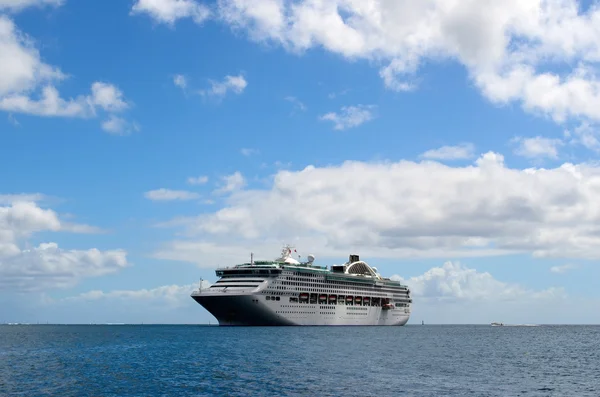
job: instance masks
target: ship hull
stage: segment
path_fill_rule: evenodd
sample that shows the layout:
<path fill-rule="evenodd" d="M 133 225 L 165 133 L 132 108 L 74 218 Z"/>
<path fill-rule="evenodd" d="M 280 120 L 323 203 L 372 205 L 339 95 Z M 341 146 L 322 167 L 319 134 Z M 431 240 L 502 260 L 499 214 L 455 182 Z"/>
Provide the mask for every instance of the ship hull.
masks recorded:
<path fill-rule="evenodd" d="M 193 294 L 192 298 L 201 305 L 215 317 L 221 326 L 353 326 L 403 326 L 409 321 L 410 313 L 409 309 L 399 308 L 385 310 L 378 306 L 359 306 L 340 304 L 316 304 L 290 303 L 283 300 L 279 301 L 265 300 L 265 296 L 258 294 Z"/>

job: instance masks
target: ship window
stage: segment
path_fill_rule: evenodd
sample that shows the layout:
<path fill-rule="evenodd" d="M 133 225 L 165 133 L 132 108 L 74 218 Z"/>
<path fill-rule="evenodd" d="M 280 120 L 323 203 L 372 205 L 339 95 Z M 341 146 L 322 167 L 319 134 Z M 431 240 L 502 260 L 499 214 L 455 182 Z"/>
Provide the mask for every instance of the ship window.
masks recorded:
<path fill-rule="evenodd" d="M 266 300 L 270 300 L 270 296 L 266 296 Z"/>
<path fill-rule="evenodd" d="M 277 295 L 276 300 L 279 301 L 280 299 L 279 295 L 278 297 Z"/>

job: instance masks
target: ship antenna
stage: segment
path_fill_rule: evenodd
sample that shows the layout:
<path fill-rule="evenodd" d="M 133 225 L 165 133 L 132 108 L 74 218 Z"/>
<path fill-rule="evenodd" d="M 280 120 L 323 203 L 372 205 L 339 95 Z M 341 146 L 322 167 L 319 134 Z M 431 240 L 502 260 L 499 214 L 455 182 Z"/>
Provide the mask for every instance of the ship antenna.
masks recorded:
<path fill-rule="evenodd" d="M 201 276 L 199 284 L 199 293 L 201 293 L 202 287 L 202 282 L 203 280 Z"/>
<path fill-rule="evenodd" d="M 251 251 L 251 265 L 254 265 L 253 254 Z"/>

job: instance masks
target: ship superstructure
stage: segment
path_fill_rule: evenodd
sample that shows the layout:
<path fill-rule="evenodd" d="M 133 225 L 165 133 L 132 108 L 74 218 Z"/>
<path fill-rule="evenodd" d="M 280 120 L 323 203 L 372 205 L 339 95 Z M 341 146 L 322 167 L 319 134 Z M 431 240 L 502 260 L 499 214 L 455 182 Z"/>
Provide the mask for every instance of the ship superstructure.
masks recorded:
<path fill-rule="evenodd" d="M 333 265 L 329 268 L 315 265 L 313 255 L 309 255 L 304 263 L 292 258 L 292 247 L 285 246 L 280 257 L 272 261 L 254 261 L 252 257 L 249 263 L 217 269 L 216 274 L 220 279 L 208 288 L 200 288 L 192 293 L 191 297 L 216 317 L 220 325 L 266 326 L 271 325 L 405 325 L 409 318 L 412 301 L 408 287 L 400 283 L 381 276 L 375 268 L 360 260 L 358 255 L 350 255 L 348 262 L 341 265 Z"/>

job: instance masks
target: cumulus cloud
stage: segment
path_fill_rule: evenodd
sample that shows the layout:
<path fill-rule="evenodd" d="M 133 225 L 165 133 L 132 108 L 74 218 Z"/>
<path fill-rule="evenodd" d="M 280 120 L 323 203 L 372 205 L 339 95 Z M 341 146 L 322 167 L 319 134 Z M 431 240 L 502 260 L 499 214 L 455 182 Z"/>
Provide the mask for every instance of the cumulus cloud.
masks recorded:
<path fill-rule="evenodd" d="M 38 116 L 63 117 L 91 117 L 94 112 L 93 107 L 86 97 L 71 98 L 66 100 L 60 97 L 58 90 L 53 86 L 48 86 L 42 87 L 40 98 L 36 99 L 24 94 L 8 95 L 0 98 L 0 110 L 11 112 L 30 114 Z"/>
<path fill-rule="evenodd" d="M 178 19 L 187 18 L 191 18 L 195 23 L 200 24 L 210 17 L 210 9 L 199 2 L 192 0 L 137 0 L 132 7 L 131 14 L 146 14 L 153 18 L 156 22 L 163 23 L 172 26 Z"/>
<path fill-rule="evenodd" d="M 495 321 L 500 321 L 506 324 L 546 324 L 569 323 L 595 323 L 597 316 L 584 314 L 598 303 L 593 299 L 568 295 L 563 287 L 552 287 L 544 289 L 529 288 L 519 284 L 498 280 L 492 274 L 478 270 L 460 263 L 447 261 L 443 265 L 434 267 L 419 275 L 406 278 L 397 275 L 390 277 L 409 286 L 413 299 L 411 321 L 419 323 L 422 319 L 427 323 L 442 323 L 458 324 L 489 323 Z M 558 319 L 556 318 L 556 307 L 568 312 L 568 316 Z"/>
<path fill-rule="evenodd" d="M 427 159 L 442 160 L 451 160 L 468 159 L 474 157 L 474 152 L 475 148 L 473 144 L 467 143 L 454 146 L 443 146 L 437 149 L 428 150 L 420 156 Z"/>
<path fill-rule="evenodd" d="M 188 184 L 195 185 L 202 185 L 207 183 L 209 179 L 208 176 L 199 176 L 197 177 L 189 177 L 187 180 Z"/>
<path fill-rule="evenodd" d="M 320 116 L 320 120 L 330 121 L 334 123 L 334 130 L 344 130 L 349 128 L 356 127 L 374 118 L 373 111 L 375 107 L 374 105 L 358 105 L 356 106 L 348 106 L 342 107 L 338 113 L 334 112 L 330 112 Z"/>
<path fill-rule="evenodd" d="M 210 96 L 220 98 L 224 97 L 229 91 L 235 94 L 240 94 L 244 91 L 248 84 L 243 75 L 232 76 L 228 75 L 221 81 L 208 80 L 212 88 L 205 90 L 198 91 L 202 96 Z"/>
<path fill-rule="evenodd" d="M 49 85 L 42 88 L 40 98 L 36 99 L 24 94 L 7 95 L 0 98 L 0 109 L 5 111 L 29 114 L 40 116 L 59 117 L 91 117 L 96 115 L 97 109 L 100 108 L 108 112 L 117 112 L 125 109 L 128 105 L 123 101 L 121 91 L 113 85 L 100 82 L 94 82 L 91 88 L 91 94 L 87 96 L 80 96 L 76 98 L 71 98 L 66 100 L 60 97 L 58 90 L 53 86 Z"/>
<path fill-rule="evenodd" d="M 92 104 L 100 107 L 107 111 L 117 112 L 126 109 L 129 105 L 124 101 L 122 92 L 115 86 L 111 84 L 103 82 L 94 82 L 91 88 L 92 94 L 89 99 Z"/>
<path fill-rule="evenodd" d="M 600 233 L 597 225 L 600 218 L 600 206 L 597 196 L 600 191 L 600 168 L 593 164 L 564 164 L 555 168 L 514 169 L 507 166 L 500 154 L 489 152 L 479 157 L 471 166 L 453 167 L 432 161 L 420 162 L 407 161 L 376 163 L 349 161 L 337 166 L 321 167 L 310 166 L 298 171 L 279 171 L 274 175 L 272 185 L 265 189 L 238 189 L 228 196 L 224 207 L 215 212 L 192 217 L 180 218 L 170 226 L 185 227 L 190 237 L 160 249 L 162 257 L 189 258 L 203 250 L 215 250 L 235 239 L 240 246 L 263 245 L 270 241 L 272 250 L 283 242 L 298 242 L 327 256 L 346 255 L 349 248 L 371 257 L 466 257 L 509 254 L 529 254 L 537 257 L 600 258 Z"/>
<path fill-rule="evenodd" d="M 145 198 L 155 201 L 171 201 L 178 200 L 182 201 L 198 199 L 201 197 L 198 193 L 181 190 L 173 190 L 162 188 L 160 189 L 149 191 L 144 194 Z"/>
<path fill-rule="evenodd" d="M 578 144 L 583 146 L 591 150 L 598 152 L 600 151 L 600 144 L 599 133 L 598 128 L 589 123 L 585 122 L 578 126 L 573 129 L 564 131 L 565 140 L 572 144 Z"/>
<path fill-rule="evenodd" d="M 173 77 L 173 84 L 178 87 L 184 90 L 186 89 L 188 84 L 187 82 L 187 78 L 183 75 L 178 74 Z"/>
<path fill-rule="evenodd" d="M 110 115 L 109 118 L 102 122 L 102 129 L 107 132 L 114 135 L 126 135 L 130 133 L 135 131 L 139 131 L 139 126 L 135 123 L 130 122 L 123 118 L 114 115 Z"/>
<path fill-rule="evenodd" d="M 88 277 L 94 277 L 114 272 L 128 265 L 125 250 L 100 251 L 96 249 L 84 250 L 61 250 L 56 243 L 43 243 L 34 248 L 23 249 L 20 245 L 36 232 L 55 232 L 62 231 L 80 233 L 98 232 L 97 228 L 86 225 L 63 222 L 53 210 L 40 208 L 35 202 L 22 201 L 24 195 L 12 195 L 11 202 L 8 206 L 0 206 L 0 290 L 29 291 L 72 286 L 82 279 Z"/>
<path fill-rule="evenodd" d="M 71 98 L 63 98 L 56 87 L 58 83 L 66 78 L 60 69 L 43 62 L 39 52 L 30 38 L 18 29 L 12 20 L 6 16 L 0 15 L 0 110 L 12 113 L 21 113 L 47 117 L 95 117 L 100 110 L 109 113 L 121 112 L 129 106 L 119 88 L 112 84 L 98 81 L 91 84 L 90 94 Z M 60 5 L 62 2 L 18 1 L 9 2 L 5 0 L 3 4 L 7 7 L 12 4 L 13 8 L 42 3 Z"/>
<path fill-rule="evenodd" d="M 293 96 L 288 96 L 284 98 L 287 101 L 293 104 L 295 110 L 304 111 L 306 111 L 307 108 L 306 105 L 297 98 Z"/>
<path fill-rule="evenodd" d="M 96 301 L 100 300 L 109 301 L 123 301 L 138 300 L 144 302 L 149 306 L 158 303 L 165 304 L 176 307 L 188 304 L 191 300 L 190 295 L 193 291 L 198 289 L 199 284 L 179 285 L 174 285 L 161 286 L 149 289 L 131 290 L 114 290 L 105 292 L 101 290 L 94 290 L 71 297 L 62 299 L 65 301 Z M 202 288 L 209 288 L 211 284 L 207 280 L 202 280 Z"/>
<path fill-rule="evenodd" d="M 453 60 L 463 65 L 476 85 L 487 98 L 496 103 L 519 102 L 525 110 L 548 115 L 558 121 L 574 117 L 600 120 L 600 82 L 597 78 L 597 65 L 600 58 L 600 32 L 597 28 L 600 20 L 600 7 L 595 3 L 583 8 L 578 0 L 542 1 L 511 0 L 502 2 L 469 0 L 461 2 L 451 2 L 439 0 L 385 2 L 376 0 L 353 1 L 341 0 L 324 1 L 302 0 L 218 0 L 214 17 L 238 32 L 244 32 L 253 41 L 278 44 L 290 52 L 299 53 L 312 49 L 321 48 L 351 60 L 364 59 L 380 67 L 380 75 L 388 89 L 403 91 L 415 89 L 419 67 L 427 63 Z"/>
<path fill-rule="evenodd" d="M 39 52 L 34 46 L 31 40 L 21 32 L 17 28 L 13 21 L 6 16 L 0 14 L 0 98 L 12 94 L 24 92 L 33 89 L 40 84 L 61 80 L 65 78 L 64 74 L 57 68 L 42 62 Z"/>
<path fill-rule="evenodd" d="M 563 145 L 563 141 L 560 139 L 551 139 L 538 136 L 531 138 L 525 138 L 519 137 L 513 140 L 514 142 L 518 143 L 518 146 L 515 150 L 515 154 L 529 158 L 543 158 L 558 159 L 558 147 Z"/>
<path fill-rule="evenodd" d="M 0 0 L 0 10 L 16 11 L 20 11 L 27 7 L 38 6 L 38 7 L 45 6 L 60 6 L 64 4 L 65 0 Z"/>
<path fill-rule="evenodd" d="M 222 177 L 222 186 L 215 191 L 215 192 L 219 194 L 226 193 L 230 193 L 238 190 L 242 188 L 246 185 L 246 181 L 242 174 L 238 170 L 232 174 Z"/>
<path fill-rule="evenodd" d="M 475 269 L 469 268 L 458 262 L 447 261 L 440 267 L 434 267 L 421 275 L 407 279 L 397 275 L 390 278 L 400 281 L 404 284 L 409 285 L 413 296 L 418 299 L 461 301 L 459 300 L 482 301 L 525 301 L 531 299 L 557 299 L 566 297 L 565 291 L 561 288 L 551 288 L 546 290 L 536 291 L 530 290 L 516 284 L 511 284 L 496 280 L 489 272 L 479 272 Z"/>
<path fill-rule="evenodd" d="M 578 269 L 580 266 L 576 264 L 563 264 L 565 265 L 554 266 L 549 269 L 553 273 L 562 274 L 572 270 Z"/>
<path fill-rule="evenodd" d="M 71 287 L 84 278 L 100 276 L 116 272 L 127 266 L 126 252 L 122 250 L 106 251 L 101 251 L 97 249 L 83 250 L 61 250 L 56 243 L 44 243 L 35 248 L 22 251 L 15 255 L 11 255 L 0 259 L 0 290 L 41 291 L 47 288 L 58 288 Z"/>
<path fill-rule="evenodd" d="M 38 202 L 44 200 L 46 196 L 42 194 L 38 193 L 29 194 L 25 193 L 20 194 L 0 194 L 0 205 L 11 204 L 15 202 Z"/>
<path fill-rule="evenodd" d="M 403 91 L 416 89 L 420 65 L 451 60 L 464 66 L 475 85 L 488 100 L 498 104 L 519 103 L 525 111 L 548 116 L 560 123 L 570 120 L 600 122 L 600 81 L 598 77 L 598 64 L 600 60 L 600 6 L 594 3 L 584 8 L 578 0 L 509 1 L 497 2 L 471 0 L 456 2 L 437 0 L 384 2 L 376 0 L 353 1 L 341 0 L 324 1 L 302 0 L 218 0 L 213 17 L 239 32 L 245 33 L 250 40 L 281 45 L 285 50 L 297 54 L 319 48 L 342 56 L 349 60 L 363 59 L 380 68 L 379 75 L 390 90 Z M 171 10 L 176 2 L 151 0 L 156 4 Z M 336 121 L 336 113 L 329 113 L 327 118 Z M 179 0 L 181 4 L 196 4 L 191 1 Z M 179 18 L 173 12 L 171 20 Z M 186 11 L 179 17 L 188 17 Z"/>

